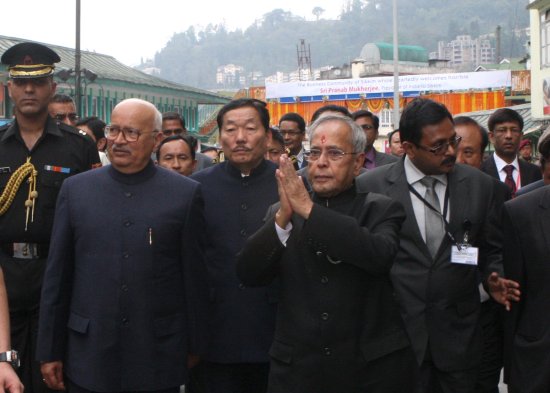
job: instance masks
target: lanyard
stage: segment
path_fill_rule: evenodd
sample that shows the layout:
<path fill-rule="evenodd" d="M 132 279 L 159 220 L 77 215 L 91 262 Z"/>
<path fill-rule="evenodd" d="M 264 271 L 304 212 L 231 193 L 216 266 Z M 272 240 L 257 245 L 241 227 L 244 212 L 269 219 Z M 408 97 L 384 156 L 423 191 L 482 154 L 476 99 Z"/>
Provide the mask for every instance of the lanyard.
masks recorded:
<path fill-rule="evenodd" d="M 460 245 L 457 242 L 454 237 L 451 233 L 449 228 L 450 226 L 446 218 L 448 209 L 449 197 L 450 199 L 449 192 L 449 186 L 447 185 L 444 198 L 444 208 L 442 213 L 422 197 L 414 187 L 410 184 L 408 184 L 409 191 L 413 193 L 421 202 L 423 202 L 425 206 L 440 215 L 443 221 L 447 237 L 448 237 L 450 241 L 460 249 Z"/>

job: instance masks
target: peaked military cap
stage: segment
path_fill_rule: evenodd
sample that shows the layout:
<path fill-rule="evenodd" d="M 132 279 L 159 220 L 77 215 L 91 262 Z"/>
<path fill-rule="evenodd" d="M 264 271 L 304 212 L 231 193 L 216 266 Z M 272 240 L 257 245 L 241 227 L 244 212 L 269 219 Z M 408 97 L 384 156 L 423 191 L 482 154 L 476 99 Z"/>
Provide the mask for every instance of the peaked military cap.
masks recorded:
<path fill-rule="evenodd" d="M 8 64 L 9 78 L 38 78 L 53 75 L 55 67 L 54 63 L 60 62 L 60 58 L 56 52 L 46 46 L 36 43 L 27 42 L 17 44 L 5 51 L 1 58 L 2 64 Z"/>

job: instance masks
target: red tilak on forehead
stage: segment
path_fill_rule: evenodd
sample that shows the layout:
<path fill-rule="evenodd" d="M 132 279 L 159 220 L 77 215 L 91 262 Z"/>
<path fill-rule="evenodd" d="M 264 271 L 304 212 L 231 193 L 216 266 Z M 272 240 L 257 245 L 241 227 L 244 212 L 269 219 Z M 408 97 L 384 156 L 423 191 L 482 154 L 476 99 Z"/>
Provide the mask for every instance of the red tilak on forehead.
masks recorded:
<path fill-rule="evenodd" d="M 324 143 L 326 142 L 326 138 L 325 135 L 322 135 L 321 138 L 321 143 L 325 144 Z"/>

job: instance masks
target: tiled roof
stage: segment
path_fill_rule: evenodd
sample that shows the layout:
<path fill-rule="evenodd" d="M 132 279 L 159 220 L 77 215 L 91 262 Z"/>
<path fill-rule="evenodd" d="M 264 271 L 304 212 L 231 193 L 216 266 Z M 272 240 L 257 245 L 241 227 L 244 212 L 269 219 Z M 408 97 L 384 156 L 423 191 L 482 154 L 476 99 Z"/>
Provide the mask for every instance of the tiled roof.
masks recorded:
<path fill-rule="evenodd" d="M 112 56 L 86 51 L 81 51 L 81 68 L 85 68 L 91 70 L 98 75 L 99 78 L 157 87 L 173 89 L 199 96 L 207 101 L 214 101 L 217 103 L 224 103 L 229 102 L 227 98 L 208 91 L 168 81 L 142 72 L 119 62 Z M 55 66 L 59 69 L 64 68 L 74 68 L 75 54 L 75 49 L 49 44 L 44 44 L 58 53 L 62 61 Z M 10 47 L 18 43 L 29 41 L 13 37 L 0 36 L 0 55 L 4 53 Z"/>
<path fill-rule="evenodd" d="M 524 123 L 524 134 L 535 132 L 546 128 L 550 123 L 550 121 L 545 119 L 533 119 L 531 115 L 531 103 L 523 104 L 507 107 L 516 111 L 523 117 Z M 488 129 L 487 123 L 489 118 L 493 112 L 498 109 L 492 109 L 490 110 L 478 111 L 458 114 L 457 116 L 469 116 L 475 120 L 484 127 Z"/>

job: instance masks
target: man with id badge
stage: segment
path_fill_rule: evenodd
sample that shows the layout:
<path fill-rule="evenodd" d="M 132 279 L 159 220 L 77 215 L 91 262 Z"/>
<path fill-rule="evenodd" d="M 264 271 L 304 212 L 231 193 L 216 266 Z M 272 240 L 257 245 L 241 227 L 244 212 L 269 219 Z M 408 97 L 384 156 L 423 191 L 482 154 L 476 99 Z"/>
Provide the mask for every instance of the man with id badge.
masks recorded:
<path fill-rule="evenodd" d="M 415 99 L 404 109 L 399 126 L 405 157 L 397 163 L 382 167 L 360 176 L 357 180 L 357 188 L 387 195 L 403 204 L 407 216 L 400 233 L 400 247 L 391 272 L 394 288 L 419 366 L 421 384 L 418 388 L 418 392 L 474 392 L 477 366 L 481 358 L 481 332 L 479 320 L 480 308 L 478 285 L 480 274 L 486 288 L 495 300 L 509 308 L 511 300 L 517 300 L 519 296 L 518 283 L 502 278 L 501 232 L 493 184 L 489 177 L 472 168 L 455 163 L 457 147 L 462 139 L 455 133 L 452 115 L 443 105 L 427 99 Z"/>

